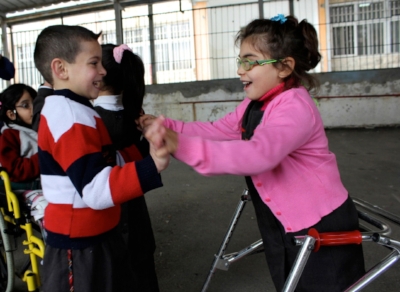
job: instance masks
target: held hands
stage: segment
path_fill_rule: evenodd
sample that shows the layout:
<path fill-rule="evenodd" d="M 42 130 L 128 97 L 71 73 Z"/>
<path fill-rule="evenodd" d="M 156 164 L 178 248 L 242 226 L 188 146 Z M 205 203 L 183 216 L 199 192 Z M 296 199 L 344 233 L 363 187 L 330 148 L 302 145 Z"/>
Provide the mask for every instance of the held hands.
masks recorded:
<path fill-rule="evenodd" d="M 163 142 L 158 140 L 159 139 L 158 135 L 154 133 L 159 130 L 155 129 L 151 129 L 151 126 L 147 126 L 143 131 L 145 138 L 149 141 L 150 145 L 150 154 L 156 166 L 159 173 L 165 169 L 166 169 L 169 163 L 170 157 L 168 152 L 164 151 L 159 151 L 163 146 L 162 147 Z M 153 137 L 153 139 L 158 141 L 155 142 L 157 143 L 152 143 L 151 139 L 150 141 L 148 137 L 149 136 Z M 162 125 L 162 120 L 161 123 Z"/>
<path fill-rule="evenodd" d="M 146 125 L 143 129 L 144 136 L 149 142 L 152 148 L 153 146 L 157 156 L 163 156 L 171 154 L 174 154 L 178 146 L 178 137 L 177 133 L 167 128 L 163 125 L 164 119 L 163 115 L 158 117 L 159 118 L 154 118 L 156 117 L 146 119 Z"/>
<path fill-rule="evenodd" d="M 156 117 L 152 115 L 145 114 L 136 119 L 137 128 L 142 131 L 145 138 L 149 141 L 150 147 L 150 153 L 156 165 L 159 172 L 163 170 L 167 167 L 169 162 L 169 154 L 174 154 L 178 146 L 178 137 L 177 133 L 165 127 L 163 124 L 165 118 L 162 116 Z"/>

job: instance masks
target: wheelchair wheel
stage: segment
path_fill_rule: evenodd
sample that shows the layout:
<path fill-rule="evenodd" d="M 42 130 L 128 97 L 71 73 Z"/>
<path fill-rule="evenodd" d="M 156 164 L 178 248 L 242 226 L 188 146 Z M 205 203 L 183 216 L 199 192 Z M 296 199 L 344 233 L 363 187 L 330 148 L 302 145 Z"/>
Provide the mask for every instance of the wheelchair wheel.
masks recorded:
<path fill-rule="evenodd" d="M 14 283 L 14 263 L 13 252 L 11 247 L 10 236 L 6 232 L 7 225 L 1 213 L 0 214 L 0 291 L 4 291 L 9 292 L 13 291 Z"/>

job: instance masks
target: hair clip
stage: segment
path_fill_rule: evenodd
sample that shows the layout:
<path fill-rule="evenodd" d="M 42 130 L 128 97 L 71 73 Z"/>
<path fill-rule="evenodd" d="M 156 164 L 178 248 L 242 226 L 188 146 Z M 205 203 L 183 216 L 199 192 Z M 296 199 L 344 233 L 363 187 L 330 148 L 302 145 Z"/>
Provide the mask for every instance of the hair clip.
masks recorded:
<path fill-rule="evenodd" d="M 271 18 L 270 20 L 273 21 L 278 21 L 282 24 L 286 22 L 287 19 L 286 18 L 283 14 L 279 14 L 276 16 Z"/>
<path fill-rule="evenodd" d="M 121 61 L 123 54 L 124 51 L 127 50 L 132 52 L 132 50 L 125 44 L 121 44 L 123 45 L 118 46 L 113 49 L 113 55 L 115 60 L 119 65 L 121 62 Z"/>

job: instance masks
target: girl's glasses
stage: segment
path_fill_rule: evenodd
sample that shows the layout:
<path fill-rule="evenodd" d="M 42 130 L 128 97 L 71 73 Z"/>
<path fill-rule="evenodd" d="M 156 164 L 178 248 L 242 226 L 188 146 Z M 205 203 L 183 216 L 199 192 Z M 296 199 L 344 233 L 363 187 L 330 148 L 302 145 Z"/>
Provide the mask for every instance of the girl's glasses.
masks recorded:
<path fill-rule="evenodd" d="M 251 61 L 248 59 L 246 59 L 236 58 L 238 70 L 241 66 L 245 71 L 248 71 L 252 69 L 254 65 L 258 65 L 262 66 L 268 64 L 279 62 L 283 60 L 284 59 L 280 59 L 260 60 Z"/>
<path fill-rule="evenodd" d="M 33 108 L 33 103 L 31 102 L 23 102 L 20 104 L 15 106 L 16 108 L 31 109 Z"/>

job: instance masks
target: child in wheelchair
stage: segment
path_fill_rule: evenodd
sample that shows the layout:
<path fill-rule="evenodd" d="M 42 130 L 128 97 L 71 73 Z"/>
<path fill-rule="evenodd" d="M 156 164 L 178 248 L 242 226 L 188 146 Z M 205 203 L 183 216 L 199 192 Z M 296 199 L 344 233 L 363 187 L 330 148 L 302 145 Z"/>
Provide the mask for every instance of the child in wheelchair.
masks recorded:
<path fill-rule="evenodd" d="M 29 214 L 39 226 L 44 237 L 44 230 L 42 227 L 42 220 L 47 203 L 41 191 L 37 141 L 37 133 L 31 129 L 32 122 L 33 100 L 38 93 L 31 87 L 24 84 L 13 84 L 4 90 L 0 95 L 0 120 L 5 123 L 1 129 L 0 142 L 0 160 L 1 168 L 8 173 L 13 191 L 17 196 L 20 203 L 21 209 Z M 5 196 L 1 196 L 1 200 L 5 200 Z"/>

